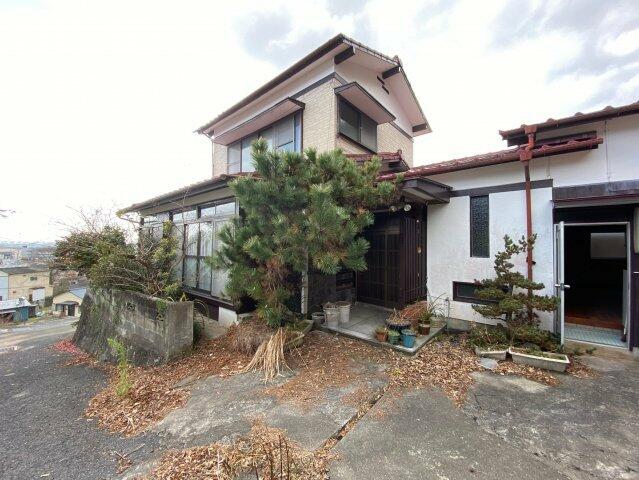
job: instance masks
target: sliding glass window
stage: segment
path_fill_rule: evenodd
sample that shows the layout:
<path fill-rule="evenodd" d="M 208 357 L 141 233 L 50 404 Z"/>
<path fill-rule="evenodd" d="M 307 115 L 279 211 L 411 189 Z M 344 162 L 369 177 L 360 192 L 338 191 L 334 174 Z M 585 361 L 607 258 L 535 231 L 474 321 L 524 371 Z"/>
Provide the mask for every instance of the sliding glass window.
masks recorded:
<path fill-rule="evenodd" d="M 373 152 L 377 152 L 377 124 L 365 114 L 357 109 L 348 102 L 340 98 L 339 103 L 339 132 L 343 135 L 365 147 Z"/>
<path fill-rule="evenodd" d="M 237 213 L 237 203 L 233 200 L 227 200 L 200 207 L 192 214 L 185 214 L 185 212 L 175 212 L 173 216 L 175 226 L 174 233 L 179 242 L 182 261 L 178 262 L 173 274 L 174 278 L 180 278 L 185 288 L 197 291 L 220 298 L 224 298 L 223 292 L 227 276 L 225 271 L 211 269 L 206 260 L 221 247 L 219 233 L 223 225 L 229 222 Z"/>
<path fill-rule="evenodd" d="M 251 153 L 251 143 L 256 139 L 261 137 L 265 139 L 268 145 L 269 150 L 274 149 L 280 151 L 292 151 L 301 152 L 301 113 L 298 112 L 279 121 L 228 146 L 227 153 L 228 173 L 251 172 L 255 170 Z"/>

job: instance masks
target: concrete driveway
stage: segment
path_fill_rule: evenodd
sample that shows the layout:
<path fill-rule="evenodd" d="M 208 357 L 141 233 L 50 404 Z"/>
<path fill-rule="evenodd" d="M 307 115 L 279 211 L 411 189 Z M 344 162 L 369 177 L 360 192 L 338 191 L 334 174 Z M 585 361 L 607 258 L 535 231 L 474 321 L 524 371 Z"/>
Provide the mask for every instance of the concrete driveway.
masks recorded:
<path fill-rule="evenodd" d="M 69 355 L 50 349 L 51 345 L 72 335 L 74 328 L 72 319 L 44 321 L 27 326 L 0 330 L 0 410 L 2 417 L 0 424 L 0 479 L 96 479 L 111 478 L 115 475 L 116 459 L 114 452 L 127 453 L 144 443 L 146 445 L 135 454 L 143 456 L 150 455 L 156 442 L 153 434 L 131 439 L 122 439 L 103 432 L 83 418 L 83 412 L 89 399 L 105 384 L 105 376 L 100 370 L 79 366 L 64 367 Z"/>
<path fill-rule="evenodd" d="M 399 399 L 384 397 L 335 448 L 342 458 L 332 465 L 330 478 L 341 479 L 378 478 L 427 479 L 533 479 L 546 480 L 563 478 L 582 479 L 639 479 L 639 361 L 626 356 L 598 354 L 583 360 L 601 375 L 593 379 L 559 375 L 562 384 L 557 387 L 548 387 L 518 376 L 501 376 L 487 372 L 477 374 L 464 410 L 456 409 L 450 400 L 433 390 L 414 391 Z"/>
<path fill-rule="evenodd" d="M 635 360 L 596 357 L 587 360 L 602 374 L 598 379 L 579 379 L 562 375 L 560 387 L 549 388 L 519 377 L 479 373 L 464 410 L 456 408 L 449 399 L 436 390 L 416 390 L 398 398 L 385 394 L 334 447 L 339 457 L 331 463 L 331 478 L 340 479 L 470 479 L 516 478 L 526 480 L 613 478 L 625 479 L 638 478 L 639 427 L 637 413 L 639 382 L 639 363 Z M 148 471 L 167 448 L 181 448 L 223 441 L 249 431 L 251 418 L 262 415 L 268 424 L 285 429 L 290 437 L 309 449 L 318 448 L 356 414 L 357 408 L 343 400 L 353 390 L 350 386 L 327 392 L 324 404 L 308 412 L 259 393 L 265 387 L 258 375 L 238 375 L 223 379 L 213 377 L 190 384 L 192 395 L 185 407 L 172 412 L 161 422 L 139 436 L 126 439 L 103 432 L 82 416 L 88 401 L 107 381 L 100 370 L 83 366 L 63 367 L 69 356 L 49 348 L 54 342 L 72 336 L 71 320 L 55 321 L 0 331 L 0 479 L 91 479 L 116 478 L 116 453 L 132 452 L 133 467 L 122 475 L 126 478 Z M 371 369 L 371 396 L 385 384 Z M 277 381 L 288 382 L 296 372 Z"/>

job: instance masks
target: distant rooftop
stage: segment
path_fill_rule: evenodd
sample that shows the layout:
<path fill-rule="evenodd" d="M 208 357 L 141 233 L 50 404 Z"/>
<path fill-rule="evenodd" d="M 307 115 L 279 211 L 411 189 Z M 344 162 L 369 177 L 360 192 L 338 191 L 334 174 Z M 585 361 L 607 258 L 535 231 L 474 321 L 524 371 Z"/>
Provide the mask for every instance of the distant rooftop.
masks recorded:
<path fill-rule="evenodd" d="M 4 272 L 10 275 L 20 274 L 35 273 L 43 272 L 49 270 L 49 268 L 45 266 L 41 266 L 27 267 L 17 266 L 19 267 L 0 267 L 0 271 Z"/>

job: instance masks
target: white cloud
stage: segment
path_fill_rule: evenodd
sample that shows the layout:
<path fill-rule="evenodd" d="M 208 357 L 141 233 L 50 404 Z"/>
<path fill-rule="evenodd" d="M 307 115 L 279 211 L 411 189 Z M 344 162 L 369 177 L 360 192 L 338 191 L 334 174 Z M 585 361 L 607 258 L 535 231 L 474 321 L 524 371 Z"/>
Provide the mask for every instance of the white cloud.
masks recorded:
<path fill-rule="evenodd" d="M 73 214 L 65 206 L 118 208 L 210 176 L 210 143 L 191 132 L 279 72 L 287 62 L 286 50 L 305 52 L 339 31 L 356 36 L 382 52 L 400 55 L 434 132 L 416 140 L 416 163 L 426 163 L 503 147 L 496 130 L 585 109 L 590 98 L 605 86 L 603 72 L 548 75 L 581 53 L 581 43 L 577 33 L 558 30 L 528 35 L 519 32 L 495 48 L 493 24 L 506 2 L 420 2 L 407 0 L 356 2 L 346 7 L 336 3 L 275 1 L 268 4 L 248 1 L 216 2 L 201 0 L 178 2 L 117 0 L 90 3 L 82 0 L 0 2 L 0 157 L 3 185 L 0 207 L 17 210 L 10 219 L 0 219 L 0 239 L 44 240 L 56 238 L 60 233 L 54 222 L 60 218 L 68 222 Z M 259 58 L 246 42 L 247 32 L 241 28 L 271 12 L 291 17 L 287 31 L 272 33 L 272 56 Z M 614 102 L 634 100 L 636 78 L 629 74 L 614 93 Z M 616 49 L 628 50 L 634 36 L 619 34 Z"/>

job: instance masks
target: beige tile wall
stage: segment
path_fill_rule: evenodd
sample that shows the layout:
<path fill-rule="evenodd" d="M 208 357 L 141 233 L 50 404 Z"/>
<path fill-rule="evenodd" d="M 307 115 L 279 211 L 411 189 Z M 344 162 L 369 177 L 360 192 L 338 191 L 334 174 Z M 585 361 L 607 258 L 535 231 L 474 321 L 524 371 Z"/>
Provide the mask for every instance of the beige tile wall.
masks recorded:
<path fill-rule="evenodd" d="M 341 147 L 345 153 L 368 153 L 363 148 L 337 135 L 337 99 L 333 89 L 340 84 L 337 80 L 333 79 L 302 95 L 298 99 L 305 103 L 302 126 L 303 130 L 302 137 L 303 149 L 314 147 L 321 152 Z M 394 152 L 401 148 L 404 159 L 412 167 L 413 159 L 413 141 L 407 137 L 391 124 L 378 125 L 378 151 Z M 212 159 L 214 177 L 226 172 L 227 152 L 227 147 L 214 143 Z"/>

